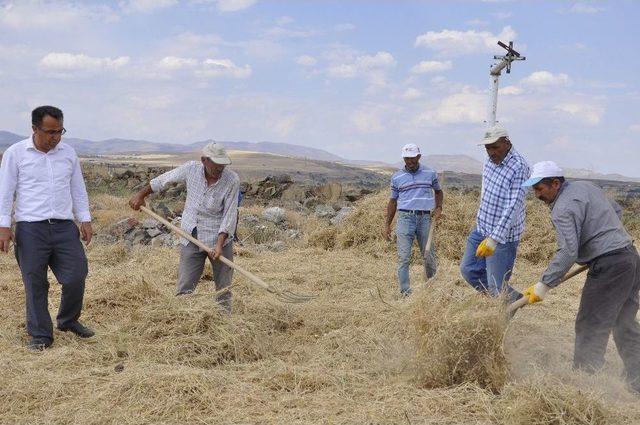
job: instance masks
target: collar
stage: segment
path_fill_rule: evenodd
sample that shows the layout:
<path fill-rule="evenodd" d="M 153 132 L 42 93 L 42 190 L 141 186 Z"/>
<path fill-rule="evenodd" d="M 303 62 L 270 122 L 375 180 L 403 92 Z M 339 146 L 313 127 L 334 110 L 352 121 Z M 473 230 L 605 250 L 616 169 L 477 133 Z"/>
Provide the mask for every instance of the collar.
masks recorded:
<path fill-rule="evenodd" d="M 553 209 L 560 196 L 565 189 L 569 184 L 569 182 L 565 180 L 565 181 L 561 186 L 553 202 L 549 205 L 550 209 L 554 210 Z"/>
<path fill-rule="evenodd" d="M 489 162 L 491 162 L 495 167 L 501 166 L 509 162 L 509 160 L 515 156 L 515 151 L 512 145 L 507 154 L 499 164 L 497 164 L 493 163 L 489 158 Z"/>
<path fill-rule="evenodd" d="M 411 174 L 416 174 L 424 169 L 421 163 L 420 164 L 419 162 L 418 167 L 414 172 L 409 171 L 406 167 L 406 164 L 403 168 L 404 171 Z"/>
<path fill-rule="evenodd" d="M 36 148 L 33 134 L 30 139 L 29 138 L 30 143 L 26 143 L 25 150 L 33 150 L 41 153 L 44 154 L 54 153 L 61 149 L 63 149 L 62 142 L 62 141 L 59 142 L 56 146 L 56 147 L 45 153 Z"/>

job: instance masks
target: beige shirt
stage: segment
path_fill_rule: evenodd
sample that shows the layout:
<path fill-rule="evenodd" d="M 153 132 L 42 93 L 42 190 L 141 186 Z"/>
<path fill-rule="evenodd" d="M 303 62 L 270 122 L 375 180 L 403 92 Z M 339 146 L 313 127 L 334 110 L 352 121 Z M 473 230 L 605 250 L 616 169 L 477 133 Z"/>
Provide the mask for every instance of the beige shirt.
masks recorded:
<path fill-rule="evenodd" d="M 181 222 L 181 228 L 191 235 L 193 228 L 197 228 L 197 239 L 213 249 L 220 233 L 226 233 L 228 236 L 225 244 L 232 241 L 236 226 L 237 219 L 239 188 L 239 176 L 233 171 L 225 168 L 217 182 L 209 186 L 206 181 L 204 167 L 202 163 L 195 161 L 190 161 L 175 169 L 167 172 L 151 180 L 150 185 L 154 193 L 163 190 L 168 183 L 186 182 L 187 196 Z M 186 246 L 189 242 L 181 237 L 181 243 Z"/>

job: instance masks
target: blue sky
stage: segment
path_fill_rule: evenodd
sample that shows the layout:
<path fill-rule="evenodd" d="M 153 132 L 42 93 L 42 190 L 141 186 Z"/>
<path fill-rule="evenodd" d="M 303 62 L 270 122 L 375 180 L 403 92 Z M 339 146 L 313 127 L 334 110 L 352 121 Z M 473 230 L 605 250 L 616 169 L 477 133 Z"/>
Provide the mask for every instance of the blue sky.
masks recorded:
<path fill-rule="evenodd" d="M 489 96 L 489 68 L 494 54 L 500 53 L 496 40 L 511 41 L 528 60 L 514 64 L 512 73 L 501 77 L 497 119 L 509 130 L 514 146 L 532 162 L 553 158 L 562 166 L 640 176 L 637 163 L 640 153 L 640 57 L 637 53 L 640 1 L 421 1 L 219 0 L 25 1 L 0 2 L 0 129 L 28 135 L 31 109 L 43 103 L 63 107 L 68 136 L 98 140 L 116 137 L 180 143 L 210 139 L 236 141 L 272 141 L 318 147 L 347 158 L 397 162 L 402 144 L 416 142 L 426 154 L 467 154 L 480 159 L 485 154 L 475 143 L 483 133 Z"/>

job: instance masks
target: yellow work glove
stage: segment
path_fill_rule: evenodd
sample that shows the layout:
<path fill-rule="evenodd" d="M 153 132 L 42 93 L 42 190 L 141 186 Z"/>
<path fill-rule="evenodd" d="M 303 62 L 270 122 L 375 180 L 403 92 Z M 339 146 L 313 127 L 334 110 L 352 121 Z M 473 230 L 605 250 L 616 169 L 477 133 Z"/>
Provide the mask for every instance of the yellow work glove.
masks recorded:
<path fill-rule="evenodd" d="M 487 257 L 493 255 L 494 252 L 497 245 L 496 241 L 489 237 L 486 237 L 478 246 L 476 252 L 476 257 Z"/>
<path fill-rule="evenodd" d="M 541 301 L 545 298 L 546 294 L 550 288 L 546 285 L 540 282 L 533 285 L 528 288 L 523 292 L 523 296 L 528 298 L 528 304 L 533 304 Z"/>

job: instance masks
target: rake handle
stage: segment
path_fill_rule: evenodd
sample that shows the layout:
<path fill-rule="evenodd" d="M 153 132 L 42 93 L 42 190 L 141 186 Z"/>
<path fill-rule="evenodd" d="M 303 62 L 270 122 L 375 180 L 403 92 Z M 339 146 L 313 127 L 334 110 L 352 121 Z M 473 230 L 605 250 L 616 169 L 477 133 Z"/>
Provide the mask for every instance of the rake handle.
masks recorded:
<path fill-rule="evenodd" d="M 522 307 L 528 303 L 528 297 L 523 296 L 523 297 L 516 301 L 510 304 L 507 309 L 509 313 L 510 313 Z M 559 283 L 565 282 L 567 280 L 579 274 L 588 269 L 588 265 L 583 265 L 568 273 L 561 279 Z"/>
<path fill-rule="evenodd" d="M 424 251 L 426 256 L 430 250 L 432 244 L 435 227 L 435 221 L 433 220 L 433 216 L 431 216 L 429 232 L 428 231 L 428 236 Z"/>
<path fill-rule="evenodd" d="M 194 244 L 206 252 L 210 252 L 212 249 L 182 229 L 174 225 L 161 216 L 144 206 L 140 206 L 140 210 L 157 220 L 176 233 Z M 246 270 L 225 257 L 221 255 L 217 258 L 228 266 L 238 271 L 259 287 L 272 293 L 271 287 L 261 279 L 252 273 Z"/>

